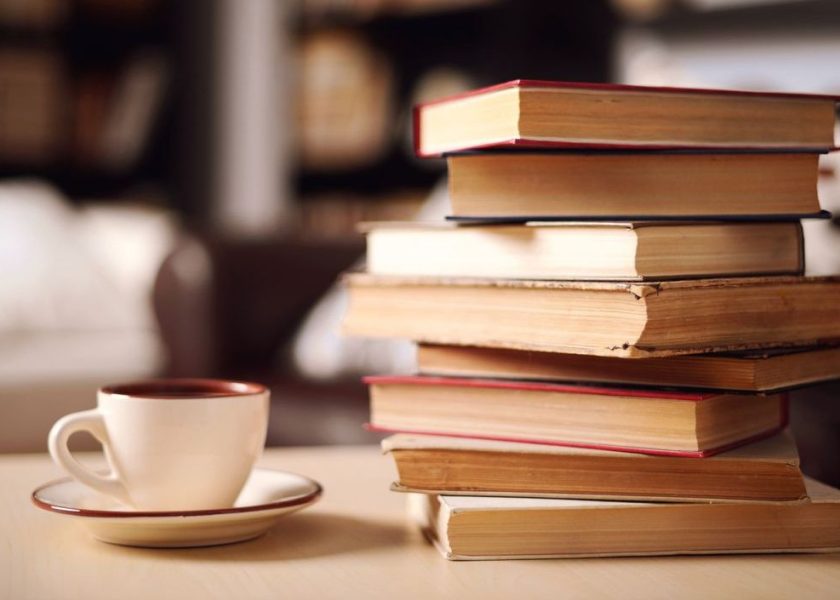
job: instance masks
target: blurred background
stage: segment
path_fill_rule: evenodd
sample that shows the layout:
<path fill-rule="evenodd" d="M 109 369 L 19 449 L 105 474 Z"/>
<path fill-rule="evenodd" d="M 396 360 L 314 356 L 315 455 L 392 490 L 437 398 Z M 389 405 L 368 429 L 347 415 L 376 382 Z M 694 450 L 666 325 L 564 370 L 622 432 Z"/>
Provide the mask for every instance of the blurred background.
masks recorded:
<path fill-rule="evenodd" d="M 447 211 L 443 162 L 415 160 L 411 147 L 411 108 L 415 103 L 475 87 L 520 78 L 840 93 L 840 2 L 825 0 L 193 0 L 0 0 L 0 451 L 44 451 L 47 429 L 61 415 L 93 406 L 96 388 L 104 383 L 155 376 L 199 376 L 252 379 L 269 384 L 274 392 L 270 445 L 360 443 L 377 439 L 360 428 L 367 413 L 366 391 L 357 379 L 363 372 L 411 369 L 410 345 L 341 339 L 337 329 L 343 298 L 333 285 L 341 272 L 357 264 L 365 251 L 359 221 L 443 216 Z M 831 458 L 840 453 L 840 412 L 835 407 L 837 386 L 824 385 L 795 397 L 793 417 L 809 473 L 838 484 L 840 473 Z M 807 224 L 807 260 L 812 273 L 840 273 L 839 228 L 827 220 Z M 840 208 L 837 160 L 829 155 L 820 169 L 823 208 Z"/>

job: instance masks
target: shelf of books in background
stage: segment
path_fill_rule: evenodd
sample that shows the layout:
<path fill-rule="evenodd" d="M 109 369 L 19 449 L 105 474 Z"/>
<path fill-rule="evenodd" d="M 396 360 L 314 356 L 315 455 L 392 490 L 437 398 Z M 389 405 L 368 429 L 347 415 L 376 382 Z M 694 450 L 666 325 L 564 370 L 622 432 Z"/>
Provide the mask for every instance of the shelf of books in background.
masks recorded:
<path fill-rule="evenodd" d="M 308 33 L 300 40 L 298 65 L 299 83 L 295 100 L 297 129 L 294 147 L 299 149 L 298 161 L 302 172 L 328 179 L 332 173 L 344 178 L 333 190 L 326 187 L 306 195 L 297 207 L 298 229 L 308 237 L 323 238 L 356 237 L 358 223 L 372 215 L 389 215 L 397 219 L 411 219 L 426 195 L 422 190 L 386 189 L 371 193 L 354 188 L 353 175 L 360 170 L 371 171 L 391 151 L 392 133 L 396 117 L 393 68 L 387 57 L 372 47 L 363 36 L 348 30 L 329 28 Z"/>
<path fill-rule="evenodd" d="M 298 185 L 301 197 L 295 214 L 299 230 L 316 237 L 356 237 L 359 223 L 371 220 L 409 220 L 417 214 L 428 194 L 429 184 L 437 177 L 435 169 L 424 168 L 412 159 L 410 147 L 409 111 L 402 103 L 413 104 L 416 94 L 427 95 L 429 87 L 439 88 L 440 75 L 419 82 L 409 98 L 399 97 L 397 71 L 399 58 L 376 47 L 365 33 L 357 28 L 335 25 L 334 19 L 351 16 L 363 20 L 399 9 L 379 3 L 340 4 L 310 2 L 304 5 L 307 26 L 299 36 L 295 106 L 297 131 L 294 147 L 298 149 Z M 455 91 L 466 87 L 463 74 L 455 73 L 450 78 Z M 404 175 L 397 179 L 395 172 Z"/>
<path fill-rule="evenodd" d="M 45 165 L 57 159 L 68 134 L 66 127 L 67 117 L 70 113 L 68 81 L 60 53 L 28 44 L 17 45 L 6 43 L 0 50 L 0 165 Z M 17 31 L 36 37 L 54 31 L 61 26 L 67 15 L 67 5 L 57 0 L 36 0 L 32 2 L 0 2 L 0 28 L 7 31 Z"/>
<path fill-rule="evenodd" d="M 63 0 L 39 0 L 32 2 L 0 2 L 0 27 L 8 34 L 0 52 L 0 173 L 7 177 L 38 177 L 55 184 L 71 197 L 119 194 L 130 181 L 161 181 L 161 173 L 142 164 L 159 120 L 168 86 L 170 67 L 162 28 L 156 12 L 159 2 L 144 0 L 109 3 L 90 0 L 74 3 Z"/>
<path fill-rule="evenodd" d="M 819 155 L 834 147 L 836 97 L 518 81 L 418 107 L 416 148 L 421 156 L 448 155 L 452 204 L 450 221 L 408 225 L 372 224 L 368 229 L 368 271 L 347 276 L 350 301 L 344 327 L 350 335 L 409 338 L 419 343 L 416 374 L 369 377 L 371 429 L 397 433 L 382 444 L 398 466 L 394 490 L 413 493 L 410 505 L 421 527 L 449 559 L 812 551 L 840 549 L 840 491 L 803 476 L 788 424 L 788 389 L 840 377 L 840 277 L 806 277 L 800 218 L 822 218 L 816 187 Z"/>

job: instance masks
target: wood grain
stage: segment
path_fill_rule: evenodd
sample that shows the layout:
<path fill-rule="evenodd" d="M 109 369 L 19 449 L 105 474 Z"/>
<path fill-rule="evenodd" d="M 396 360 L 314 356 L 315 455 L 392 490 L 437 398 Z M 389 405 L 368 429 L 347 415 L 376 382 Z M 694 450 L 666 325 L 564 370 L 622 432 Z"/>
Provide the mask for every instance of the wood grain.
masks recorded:
<path fill-rule="evenodd" d="M 445 561 L 406 521 L 402 495 L 386 491 L 393 477 L 391 461 L 373 447 L 337 447 L 331 448 L 268 450 L 260 465 L 311 475 L 325 486 L 323 502 L 280 523 L 267 535 L 252 542 L 213 548 L 181 550 L 150 550 L 112 546 L 95 541 L 72 520 L 40 511 L 30 504 L 29 495 L 34 486 L 61 475 L 45 455 L 8 455 L 0 458 L 0 510 L 0 599 L 75 599 L 262 598 L 389 598 L 649 598 L 747 598 L 834 597 L 840 586 L 840 555 L 689 557 L 454 563 Z"/>

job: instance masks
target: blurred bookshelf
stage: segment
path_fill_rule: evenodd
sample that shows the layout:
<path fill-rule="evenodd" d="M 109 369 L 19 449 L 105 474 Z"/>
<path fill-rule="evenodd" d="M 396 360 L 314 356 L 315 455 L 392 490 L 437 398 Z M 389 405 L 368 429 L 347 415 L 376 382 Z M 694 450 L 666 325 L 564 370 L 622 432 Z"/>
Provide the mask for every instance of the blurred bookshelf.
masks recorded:
<path fill-rule="evenodd" d="M 601 81 L 609 78 L 610 41 L 617 22 L 607 1 L 399 0 L 255 0 L 246 6 L 267 5 L 276 39 L 265 41 L 274 49 L 267 68 L 275 70 L 277 113 L 250 118 L 269 134 L 279 127 L 278 179 L 265 202 L 286 203 L 288 210 L 278 212 L 277 227 L 261 235 L 339 231 L 335 224 L 320 228 L 317 223 L 327 205 L 340 223 L 351 223 L 357 218 L 410 217 L 418 202 L 444 174 L 440 164 L 416 161 L 411 151 L 410 112 L 414 103 L 470 87 L 521 77 Z M 247 210 L 248 184 L 241 177 L 228 192 L 235 205 L 219 218 L 210 216 L 219 204 L 217 188 L 231 158 L 225 154 L 226 137 L 218 116 L 240 83 L 222 68 L 230 10 L 246 12 L 232 0 L 0 0 L 0 178 L 36 177 L 50 181 L 71 199 L 115 198 L 137 187 L 159 190 L 163 201 L 188 223 L 225 230 L 225 219 Z M 341 214 L 341 196 L 347 197 L 347 214 Z"/>
<path fill-rule="evenodd" d="M 169 25 L 164 4 L 155 0 L 126 0 L 121 2 L 49 0 L 1 0 L 0 5 L 0 178 L 42 178 L 57 186 L 68 198 L 113 197 L 137 185 L 166 188 L 169 172 L 169 159 L 163 125 L 172 59 Z"/>

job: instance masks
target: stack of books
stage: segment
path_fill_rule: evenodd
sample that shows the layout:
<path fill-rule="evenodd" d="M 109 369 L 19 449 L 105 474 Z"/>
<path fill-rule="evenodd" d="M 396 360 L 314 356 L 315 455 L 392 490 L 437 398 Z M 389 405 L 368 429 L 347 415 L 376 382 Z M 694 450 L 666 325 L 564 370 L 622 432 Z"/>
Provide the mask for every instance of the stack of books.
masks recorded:
<path fill-rule="evenodd" d="M 368 228 L 368 271 L 347 276 L 350 303 L 344 329 L 354 335 L 407 337 L 419 342 L 417 374 L 369 377 L 372 429 L 397 433 L 382 443 L 399 470 L 395 490 L 411 494 L 414 515 L 448 559 L 471 559 L 832 550 L 840 548 L 840 491 L 802 476 L 795 444 L 787 430 L 787 389 L 840 377 L 840 278 L 805 276 L 800 218 L 821 216 L 816 190 L 819 154 L 834 147 L 835 97 L 517 81 L 419 107 L 415 115 L 416 148 L 421 156 L 447 156 L 453 216 L 441 224 L 374 224 Z"/>

